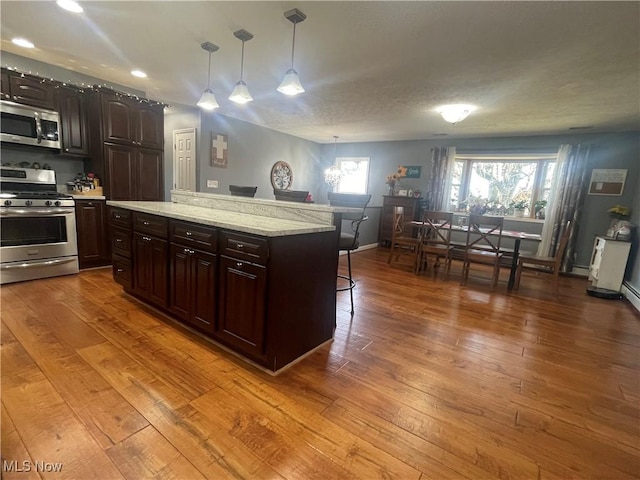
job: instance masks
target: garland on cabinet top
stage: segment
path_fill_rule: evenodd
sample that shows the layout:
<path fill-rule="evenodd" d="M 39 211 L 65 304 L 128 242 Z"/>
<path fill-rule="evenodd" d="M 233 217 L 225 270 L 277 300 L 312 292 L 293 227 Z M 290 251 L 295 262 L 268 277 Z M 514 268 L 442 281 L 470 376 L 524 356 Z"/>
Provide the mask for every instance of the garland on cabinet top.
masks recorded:
<path fill-rule="evenodd" d="M 64 82 L 50 78 L 43 77 L 37 72 L 24 72 L 14 67 L 5 66 L 3 67 L 9 71 L 20 74 L 21 77 L 25 77 L 25 75 L 35 78 L 39 78 L 41 84 L 50 84 L 59 89 L 62 86 L 71 86 L 77 88 L 82 92 L 87 91 L 95 91 L 95 92 L 107 90 L 115 94 L 116 96 L 123 97 L 138 101 L 140 103 L 147 103 L 151 105 L 161 105 L 164 107 L 170 107 L 170 105 L 163 102 L 148 99 L 140 96 L 119 91 L 107 84 L 87 84 L 83 83 L 79 84 L 70 81 Z"/>

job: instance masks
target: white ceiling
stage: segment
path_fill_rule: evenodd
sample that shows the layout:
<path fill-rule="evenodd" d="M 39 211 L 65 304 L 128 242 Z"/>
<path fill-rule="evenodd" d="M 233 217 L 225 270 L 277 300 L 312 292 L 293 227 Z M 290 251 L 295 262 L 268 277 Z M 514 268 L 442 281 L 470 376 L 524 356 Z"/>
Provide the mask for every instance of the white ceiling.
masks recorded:
<path fill-rule="evenodd" d="M 318 142 L 332 144 L 334 134 L 343 142 L 424 139 L 446 134 L 452 137 L 531 135 L 567 133 L 571 127 L 592 127 L 589 132 L 637 130 L 640 116 L 640 2 L 316 2 L 110 1 L 81 2 L 86 12 L 77 15 L 60 9 L 54 2 L 0 1 L 2 50 L 145 91 L 151 99 L 194 106 L 206 84 L 208 55 L 199 45 L 206 40 L 221 46 L 212 56 L 212 88 L 221 106 L 217 112 Z M 292 25 L 282 14 L 292 8 L 299 8 L 308 18 L 296 28 L 295 67 L 307 92 L 297 97 L 287 97 L 275 91 L 290 63 Z M 245 45 L 245 80 L 255 100 L 243 107 L 226 100 L 239 76 L 241 43 L 232 33 L 242 27 L 256 36 Z M 479 109 L 458 125 L 447 124 L 433 109 L 442 103 L 474 103 Z M 37 46 L 30 51 L 9 42 L 16 36 L 26 37 Z M 143 69 L 150 77 L 138 80 L 128 73 L 133 68 Z"/>

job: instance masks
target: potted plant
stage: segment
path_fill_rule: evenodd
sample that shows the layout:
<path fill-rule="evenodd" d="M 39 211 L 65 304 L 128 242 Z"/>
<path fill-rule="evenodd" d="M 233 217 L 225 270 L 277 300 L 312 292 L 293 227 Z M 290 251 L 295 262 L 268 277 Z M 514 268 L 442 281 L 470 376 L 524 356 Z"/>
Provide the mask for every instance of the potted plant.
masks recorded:
<path fill-rule="evenodd" d="M 545 206 L 546 208 L 548 202 L 545 200 L 539 200 L 534 203 L 534 212 L 535 218 L 540 219 L 544 219 L 545 217 Z"/>
<path fill-rule="evenodd" d="M 524 212 L 526 207 L 527 208 L 529 204 L 530 203 L 526 200 L 514 200 L 510 205 L 513 210 L 514 214 L 514 216 L 520 218 L 524 217 Z"/>

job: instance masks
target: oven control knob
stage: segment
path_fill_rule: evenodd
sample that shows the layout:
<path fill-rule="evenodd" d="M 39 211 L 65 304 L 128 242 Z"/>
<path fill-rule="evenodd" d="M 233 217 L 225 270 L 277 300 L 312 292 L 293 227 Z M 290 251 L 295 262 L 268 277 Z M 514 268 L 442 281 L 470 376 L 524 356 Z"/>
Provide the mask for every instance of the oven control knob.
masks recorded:
<path fill-rule="evenodd" d="M 50 200 L 46 200 L 48 201 L 45 201 L 45 205 L 47 206 L 51 206 L 52 204 L 52 202 Z"/>
<path fill-rule="evenodd" d="M 5 200 L 4 203 L 5 206 L 10 206 L 12 204 L 11 200 Z"/>
<path fill-rule="evenodd" d="M 54 205 L 56 206 L 60 206 L 61 204 L 62 203 L 58 200 L 56 201 L 55 201 Z"/>
<path fill-rule="evenodd" d="M 31 206 L 33 202 L 30 200 L 26 200 L 25 203 L 26 206 Z"/>

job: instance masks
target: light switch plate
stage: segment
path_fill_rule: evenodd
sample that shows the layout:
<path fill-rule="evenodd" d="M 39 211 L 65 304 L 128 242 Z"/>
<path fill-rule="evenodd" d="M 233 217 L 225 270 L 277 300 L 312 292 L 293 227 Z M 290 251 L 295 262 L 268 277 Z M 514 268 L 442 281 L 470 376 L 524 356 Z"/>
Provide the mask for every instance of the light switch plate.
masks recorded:
<path fill-rule="evenodd" d="M 218 188 L 218 181 L 216 180 L 207 180 L 207 187 L 210 188 Z"/>

